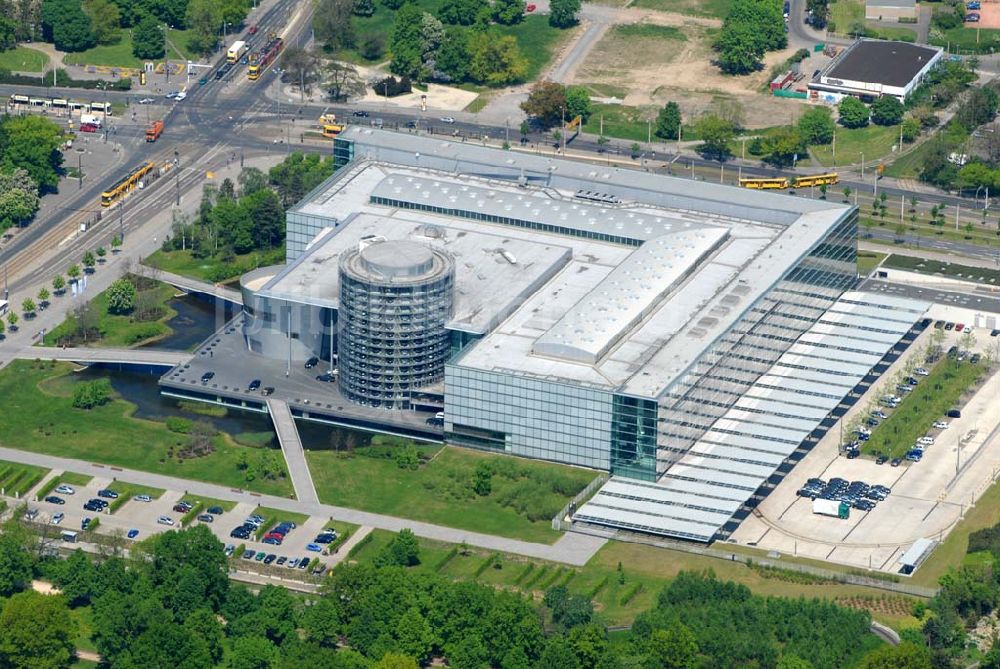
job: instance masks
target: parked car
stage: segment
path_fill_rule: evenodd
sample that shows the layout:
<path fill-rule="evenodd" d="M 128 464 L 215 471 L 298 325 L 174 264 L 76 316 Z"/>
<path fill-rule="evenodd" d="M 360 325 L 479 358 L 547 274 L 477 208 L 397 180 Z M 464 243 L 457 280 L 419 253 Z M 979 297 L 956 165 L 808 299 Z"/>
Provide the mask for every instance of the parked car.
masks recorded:
<path fill-rule="evenodd" d="M 278 546 L 282 545 L 283 539 L 284 538 L 272 536 L 266 536 L 261 542 L 265 544 Z"/>
<path fill-rule="evenodd" d="M 303 570 L 307 568 L 310 562 L 310 558 L 306 557 L 302 557 L 299 562 L 298 567 L 299 569 Z"/>
<path fill-rule="evenodd" d="M 58 525 L 64 520 L 65 516 L 64 512 L 57 512 L 52 516 L 51 520 L 51 524 Z"/>
<path fill-rule="evenodd" d="M 232 556 L 235 550 L 235 546 L 232 544 L 227 544 L 224 549 L 224 553 L 227 557 Z"/>
<path fill-rule="evenodd" d="M 70 495 L 75 494 L 75 490 L 71 486 L 63 484 L 55 488 L 54 492 L 61 494 Z"/>
<path fill-rule="evenodd" d="M 914 373 L 920 376 L 927 376 L 929 375 L 929 371 L 923 367 L 919 367 L 914 370 Z"/>
<path fill-rule="evenodd" d="M 966 326 L 962 323 L 957 323 L 955 326 L 955 331 L 958 332 L 962 332 L 965 327 Z"/>
<path fill-rule="evenodd" d="M 153 98 L 146 97 L 139 100 L 137 104 L 149 104 L 154 102 Z"/>
<path fill-rule="evenodd" d="M 306 547 L 307 551 L 317 552 L 321 552 L 323 549 L 322 545 L 315 543 L 309 543 Z"/>
<path fill-rule="evenodd" d="M 269 554 L 264 558 L 263 563 L 267 565 L 269 565 L 274 562 L 277 558 L 276 554 L 271 553 L 273 554 Z"/>
<path fill-rule="evenodd" d="M 961 411 L 957 409 L 952 409 L 947 411 L 946 416 L 949 418 L 961 418 Z"/>
<path fill-rule="evenodd" d="M 358 117 L 365 118 L 369 117 L 369 112 L 362 110 L 356 110 L 353 112 L 353 116 Z"/>
<path fill-rule="evenodd" d="M 254 558 L 255 561 L 261 562 L 266 557 L 266 553 L 262 552 L 259 552 Z"/>
<path fill-rule="evenodd" d="M 970 13 L 965 15 L 965 22 L 976 23 L 980 21 L 980 15 L 976 13 Z"/>
<path fill-rule="evenodd" d="M 206 509 L 207 513 L 215 515 L 222 515 L 224 512 L 223 508 L 219 506 L 213 506 Z"/>
<path fill-rule="evenodd" d="M 945 421 L 939 420 L 934 422 L 933 427 L 936 428 L 941 429 L 945 429 L 949 428 L 950 424 Z"/>
<path fill-rule="evenodd" d="M 337 381 L 337 376 L 336 372 L 332 373 L 326 372 L 315 377 L 317 381 L 329 383 Z"/>
<path fill-rule="evenodd" d="M 127 538 L 131 539 L 135 539 L 138 535 L 139 534 L 139 530 L 134 528 L 129 530 L 127 534 Z"/>
<path fill-rule="evenodd" d="M 966 10 L 981 10 L 981 4 L 978 0 L 974 0 L 966 3 Z"/>
<path fill-rule="evenodd" d="M 901 463 L 902 462 L 900 458 L 895 458 L 891 460 L 890 465 L 892 467 L 899 467 Z"/>
<path fill-rule="evenodd" d="M 854 502 L 852 505 L 853 508 L 863 511 L 870 511 L 874 509 L 876 505 L 873 501 L 862 499 Z"/>
<path fill-rule="evenodd" d="M 242 558 L 246 560 L 250 560 L 254 558 L 256 553 L 254 550 L 245 550 L 242 556 Z"/>
<path fill-rule="evenodd" d="M 454 124 L 456 120 L 452 117 L 446 116 L 440 118 L 440 121 L 444 123 L 450 124 Z"/>
<path fill-rule="evenodd" d="M 924 451 L 920 449 L 910 449 L 905 455 L 905 459 L 912 462 L 919 462 L 922 458 L 924 454 Z"/>
<path fill-rule="evenodd" d="M 305 369 L 311 369 L 317 366 L 319 362 L 319 357 L 313 356 L 308 359 L 304 364 Z"/>
<path fill-rule="evenodd" d="M 214 516 L 205 512 L 204 514 L 199 514 L 196 519 L 201 522 L 206 523 L 210 523 L 214 522 Z"/>
<path fill-rule="evenodd" d="M 81 529 L 83 530 L 87 530 L 90 526 L 92 522 L 92 518 L 88 517 L 86 517 L 82 520 L 81 525 Z"/>
<path fill-rule="evenodd" d="M 888 460 L 888 457 L 884 455 L 881 455 L 877 457 L 875 461 L 876 465 L 881 465 L 885 464 Z"/>
<path fill-rule="evenodd" d="M 206 371 L 201 377 L 201 382 L 206 383 L 212 379 L 213 379 L 215 375 L 214 371 Z"/>
<path fill-rule="evenodd" d="M 279 556 L 276 562 L 277 566 L 283 566 L 287 561 L 287 557 L 283 556 Z"/>
<path fill-rule="evenodd" d="M 261 394 L 265 396 L 269 396 L 273 394 L 275 392 L 275 388 L 273 387 L 265 387 L 261 392 Z"/>
<path fill-rule="evenodd" d="M 143 494 L 141 495 L 136 495 L 133 499 L 134 501 L 145 502 L 151 502 L 152 500 L 151 496 Z"/>
<path fill-rule="evenodd" d="M 159 516 L 156 523 L 169 526 L 174 526 L 174 521 L 171 517 L 167 516 Z"/>
<path fill-rule="evenodd" d="M 530 13 L 534 12 L 537 8 L 538 7 L 534 4 L 527 4 L 525 9 L 526 13 Z"/>
<path fill-rule="evenodd" d="M 65 505 L 65 500 L 57 496 L 51 495 L 44 498 L 45 502 L 51 503 L 59 505 Z"/>
<path fill-rule="evenodd" d="M 1000 329 L 995 329 L 991 330 L 990 335 L 992 337 L 997 337 L 1000 333 Z"/>
<path fill-rule="evenodd" d="M 186 513 L 190 511 L 193 507 L 192 505 L 186 502 L 181 502 L 173 506 L 173 511 L 180 513 Z"/>
<path fill-rule="evenodd" d="M 252 392 L 258 390 L 261 386 L 261 379 L 253 379 L 248 386 L 248 391 Z"/>
<path fill-rule="evenodd" d="M 101 497 L 112 499 L 116 499 L 119 497 L 118 493 L 112 490 L 108 489 L 99 490 L 97 494 Z"/>

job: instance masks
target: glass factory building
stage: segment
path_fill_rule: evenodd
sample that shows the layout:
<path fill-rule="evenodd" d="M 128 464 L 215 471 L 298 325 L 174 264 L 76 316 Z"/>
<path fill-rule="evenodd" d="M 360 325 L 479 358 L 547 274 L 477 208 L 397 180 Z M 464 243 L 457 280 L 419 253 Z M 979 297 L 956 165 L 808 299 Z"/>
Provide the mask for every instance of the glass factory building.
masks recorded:
<path fill-rule="evenodd" d="M 444 440 L 458 445 L 604 470 L 613 476 L 573 518 L 578 521 L 707 542 L 726 532 L 823 431 L 845 398 L 911 331 L 927 306 L 917 302 L 855 291 L 857 210 L 839 203 L 754 191 L 441 139 L 350 127 L 334 141 L 339 170 L 288 213 L 287 265 L 254 271 L 242 280 L 248 349 L 264 356 L 336 359 L 337 389 L 349 401 L 394 412 L 429 410 L 424 400 L 437 397 L 444 405 Z"/>

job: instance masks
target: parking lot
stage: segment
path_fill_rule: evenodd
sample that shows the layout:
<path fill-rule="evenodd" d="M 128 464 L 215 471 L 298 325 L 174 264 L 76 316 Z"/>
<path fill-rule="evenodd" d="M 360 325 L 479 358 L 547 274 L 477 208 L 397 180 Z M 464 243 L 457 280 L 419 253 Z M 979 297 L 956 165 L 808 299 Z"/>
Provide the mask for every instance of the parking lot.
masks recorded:
<path fill-rule="evenodd" d="M 1000 474 L 1000 406 L 995 399 L 1000 391 L 1000 375 L 995 374 L 987 378 L 977 393 L 961 409 L 961 418 L 947 418 L 949 428 L 932 430 L 936 442 L 927 448 L 920 462 L 903 462 L 898 468 L 866 458 L 849 459 L 840 453 L 841 425 L 834 425 L 817 445 L 730 537 L 732 541 L 768 550 L 892 572 L 898 571 L 897 560 L 917 538 L 944 539 L 966 510 Z M 810 478 L 830 479 L 837 478 L 890 488 L 892 492 L 871 511 L 851 509 L 849 520 L 814 514 L 811 500 L 797 494 Z M 845 425 L 861 412 L 866 412 L 870 402 L 889 393 L 888 382 L 914 355 L 919 367 L 934 330 L 929 327 L 842 419 Z M 928 313 L 929 317 L 956 322 L 973 323 L 972 313 L 946 305 L 935 305 Z M 990 330 L 976 328 L 974 350 L 984 354 L 1000 347 L 1000 337 L 990 337 Z M 958 344 L 963 334 L 947 330 L 943 349 Z"/>
<path fill-rule="evenodd" d="M 84 510 L 83 506 L 89 499 L 98 498 L 98 491 L 109 487 L 114 481 L 110 478 L 96 477 L 85 485 L 73 485 L 74 494 L 49 493 L 66 501 L 62 505 L 42 500 L 29 503 L 29 508 L 39 510 L 37 522 L 50 523 L 55 514 L 64 513 L 63 521 L 54 526 L 61 530 L 80 531 L 84 518 L 96 518 L 100 520 L 98 533 L 111 535 L 119 531 L 123 537 L 131 530 L 138 530 L 137 541 L 157 533 L 180 528 L 180 522 L 184 514 L 173 510 L 174 506 L 186 498 L 180 491 L 166 491 L 157 499 L 146 502 L 130 499 L 113 514 L 108 509 L 98 512 Z M 276 559 L 283 556 L 287 561 L 305 558 L 319 558 L 324 565 L 331 566 L 335 561 L 334 556 L 307 550 L 308 546 L 324 528 L 335 526 L 326 518 L 310 517 L 288 533 L 280 546 L 264 544 L 252 537 L 245 540 L 230 538 L 230 532 L 258 509 L 250 503 L 241 503 L 220 515 L 213 516 L 213 522 L 207 524 L 194 519 L 191 524 L 206 524 L 222 543 L 236 547 L 245 544 L 246 549 L 275 555 Z M 163 525 L 156 521 L 161 515 L 173 520 L 174 526 Z M 342 528 L 344 523 L 336 523 L 337 528 Z M 277 523 L 272 521 L 267 528 Z"/>

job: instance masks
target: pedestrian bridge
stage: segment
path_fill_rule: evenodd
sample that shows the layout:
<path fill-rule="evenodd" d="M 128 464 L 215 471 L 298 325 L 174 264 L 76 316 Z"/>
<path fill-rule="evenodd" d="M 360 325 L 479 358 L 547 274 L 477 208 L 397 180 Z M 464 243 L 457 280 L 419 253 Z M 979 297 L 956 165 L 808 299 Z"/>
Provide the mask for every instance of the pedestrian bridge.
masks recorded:
<path fill-rule="evenodd" d="M 173 367 L 186 362 L 192 357 L 190 353 L 179 351 L 160 350 L 145 348 L 85 348 L 25 347 L 14 355 L 17 359 L 40 360 L 58 360 L 74 362 L 87 365 L 100 363 L 146 365 Z"/>
<path fill-rule="evenodd" d="M 187 293 L 199 293 L 212 296 L 219 300 L 223 300 L 238 305 L 242 305 L 242 296 L 239 290 L 230 287 L 172 273 L 144 266 L 142 271 L 144 275 L 171 285 Z"/>

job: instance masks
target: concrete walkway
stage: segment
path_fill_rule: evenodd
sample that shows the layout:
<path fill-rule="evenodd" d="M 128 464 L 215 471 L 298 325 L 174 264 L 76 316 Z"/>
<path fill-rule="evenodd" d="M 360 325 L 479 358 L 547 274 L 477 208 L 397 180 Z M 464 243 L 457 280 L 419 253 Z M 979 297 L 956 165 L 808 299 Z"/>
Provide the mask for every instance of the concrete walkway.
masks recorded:
<path fill-rule="evenodd" d="M 567 533 L 552 545 L 541 544 L 506 538 L 319 503 L 311 503 L 233 489 L 224 486 L 146 472 L 116 468 L 75 459 L 63 458 L 0 447 L 0 460 L 60 469 L 105 478 L 112 476 L 117 480 L 240 503 L 262 505 L 280 510 L 328 518 L 395 532 L 405 528 L 411 529 L 416 535 L 445 542 L 458 544 L 463 542 L 486 550 L 511 553 L 533 558 L 579 566 L 586 564 L 607 541 L 607 539 L 573 532 Z"/>
<path fill-rule="evenodd" d="M 28 346 L 15 353 L 14 357 L 19 359 L 64 360 L 85 363 L 133 363 L 162 365 L 172 367 L 185 362 L 192 358 L 189 352 L 141 348 L 65 348 Z"/>
<path fill-rule="evenodd" d="M 368 526 L 362 526 L 351 536 L 348 539 L 338 550 L 329 564 L 331 569 L 338 565 L 346 559 L 352 549 L 361 541 L 372 532 L 373 528 Z"/>
<path fill-rule="evenodd" d="M 176 274 L 148 266 L 142 265 L 139 274 L 171 285 L 187 292 L 196 292 L 214 296 L 218 299 L 226 300 L 235 304 L 242 304 L 242 295 L 238 290 L 216 283 L 212 283 Z"/>
<path fill-rule="evenodd" d="M 274 425 L 289 472 L 297 499 L 302 502 L 315 503 L 320 502 L 305 458 L 303 446 L 293 417 L 287 403 L 281 399 L 269 398 L 267 402 L 268 409 Z"/>

